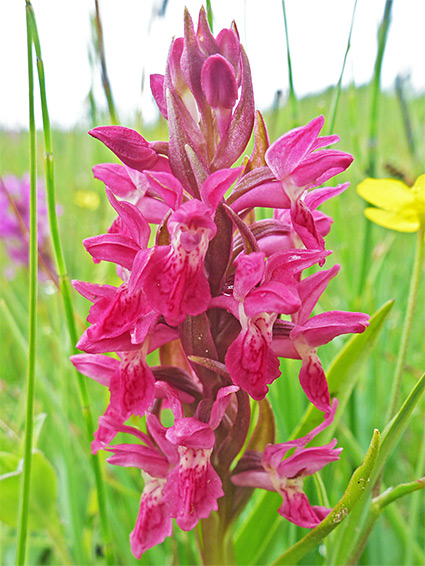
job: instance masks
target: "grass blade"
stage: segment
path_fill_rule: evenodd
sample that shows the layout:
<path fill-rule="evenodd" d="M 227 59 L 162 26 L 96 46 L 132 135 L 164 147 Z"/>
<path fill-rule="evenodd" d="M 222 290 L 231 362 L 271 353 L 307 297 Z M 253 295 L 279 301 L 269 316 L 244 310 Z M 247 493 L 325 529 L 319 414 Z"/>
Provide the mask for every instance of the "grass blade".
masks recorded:
<path fill-rule="evenodd" d="M 412 495 L 408 513 L 409 519 L 408 518 L 411 536 L 413 540 L 417 540 L 417 535 L 419 531 L 420 515 L 419 516 L 420 503 L 419 494 L 415 494 Z M 415 471 L 415 477 L 418 477 L 422 473 L 425 468 L 425 429 L 424 427 L 422 443 Z M 414 549 L 413 544 L 405 544 L 406 564 L 413 564 Z"/>
<path fill-rule="evenodd" d="M 355 0 L 352 15 L 347 45 L 343 61 L 343 63 L 339 79 L 333 94 L 329 113 L 330 117 L 329 125 L 328 130 L 328 134 L 331 134 L 333 131 L 336 117 L 337 109 L 340 97 L 342 82 L 343 77 L 347 58 L 351 45 L 351 38 L 357 4 L 357 0 Z"/>
<path fill-rule="evenodd" d="M 376 498 L 372 500 L 368 514 L 366 518 L 362 529 L 358 537 L 358 543 L 346 561 L 346 566 L 355 566 L 360 558 L 363 552 L 370 535 L 384 508 L 392 502 L 419 489 L 423 489 L 425 485 L 425 477 L 419 480 L 400 485 L 395 488 L 388 490 Z"/>
<path fill-rule="evenodd" d="M 406 427 L 411 417 L 412 413 L 419 401 L 425 389 L 425 373 L 417 383 L 399 411 L 383 431 L 380 451 L 363 500 L 356 512 L 356 517 L 350 521 L 349 527 L 344 534 L 345 540 L 340 542 L 340 546 L 336 563 L 345 563 L 354 564 L 361 554 L 370 535 L 377 518 L 373 518 L 373 511 L 369 511 L 366 517 L 363 529 L 358 536 L 353 536 L 358 531 L 359 525 L 367 504 L 370 500 L 371 493 L 376 489 L 379 484 L 384 467 L 395 445 L 400 438 Z"/>
<path fill-rule="evenodd" d="M 377 463 L 371 481 L 371 485 L 374 485 L 381 473 L 394 447 L 407 427 L 412 414 L 420 399 L 425 389 L 425 374 L 423 374 L 409 395 L 400 409 L 383 431 L 382 438 L 381 448 Z"/>
<path fill-rule="evenodd" d="M 213 13 L 211 0 L 206 0 L 206 8 L 208 23 L 212 33 L 213 33 Z"/>
<path fill-rule="evenodd" d="M 396 410 L 398 402 L 405 360 L 411 332 L 414 312 L 417 300 L 417 295 L 420 282 L 424 256 L 425 243 L 424 242 L 424 234 L 425 226 L 423 222 L 418 231 L 417 236 L 416 249 L 414 263 L 412 271 L 407 305 L 400 345 L 394 377 L 393 381 L 389 407 L 387 415 L 388 420 L 393 416 Z"/>
<path fill-rule="evenodd" d="M 27 35 L 29 95 L 30 168 L 30 229 L 29 252 L 29 323 L 28 356 L 27 391 L 26 406 L 25 439 L 23 473 L 21 489 L 18 536 L 16 559 L 16 565 L 25 564 L 27 545 L 31 474 L 35 385 L 36 341 L 37 311 L 37 272 L 38 266 L 37 247 L 37 199 L 36 176 L 36 137 L 34 105 L 33 43 L 28 11 L 26 15 Z"/>
<path fill-rule="evenodd" d="M 68 330 L 72 346 L 72 354 L 77 352 L 75 345 L 78 339 L 71 293 L 71 286 L 64 258 L 57 219 L 54 178 L 54 165 L 50 123 L 47 102 L 43 61 L 37 27 L 34 12 L 30 1 L 26 0 L 26 4 L 31 32 L 37 58 L 37 64 L 42 110 L 45 151 L 46 182 L 48 215 L 59 279 Z M 108 564 L 114 564 L 114 558 L 112 552 L 112 542 L 106 509 L 106 495 L 98 456 L 91 454 L 91 460 L 94 473 L 97 492 L 102 533 L 105 544 L 105 553 Z M 78 383 L 88 442 L 92 440 L 94 429 L 93 420 L 85 378 L 78 372 L 76 372 Z"/>
<path fill-rule="evenodd" d="M 288 30 L 285 4 L 285 0 L 282 0 L 282 6 L 284 21 L 285 32 L 287 53 L 288 73 L 289 85 L 289 94 L 291 106 L 292 118 L 292 126 L 294 127 L 298 125 L 298 103 L 294 88 L 292 68 Z"/>
<path fill-rule="evenodd" d="M 393 0 L 386 0 L 383 19 L 378 31 L 378 49 L 376 58 L 372 83 L 372 97 L 370 119 L 368 152 L 369 151 L 368 169 L 367 173 L 369 177 L 375 177 L 377 166 L 377 151 L 378 115 L 380 91 L 380 84 L 382 64 L 391 18 L 391 13 Z M 365 224 L 362 255 L 360 267 L 360 274 L 358 288 L 358 295 L 360 295 L 363 289 L 369 267 L 371 255 L 371 241 L 372 223 L 365 217 L 364 222 Z"/>

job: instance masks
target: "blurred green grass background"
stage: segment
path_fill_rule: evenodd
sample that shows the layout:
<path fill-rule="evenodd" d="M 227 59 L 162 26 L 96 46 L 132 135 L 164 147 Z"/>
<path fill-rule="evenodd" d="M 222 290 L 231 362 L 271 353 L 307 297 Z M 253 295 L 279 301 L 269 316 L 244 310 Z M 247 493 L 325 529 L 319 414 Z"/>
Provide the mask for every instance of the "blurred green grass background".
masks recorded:
<path fill-rule="evenodd" d="M 326 247 L 334 252 L 326 264 L 340 263 L 342 267 L 318 305 L 318 310 L 360 310 L 371 314 L 390 298 L 395 302 L 376 347 L 358 381 L 344 421 L 365 453 L 374 427 L 383 429 L 407 298 L 415 244 L 415 235 L 395 233 L 373 225 L 370 249 L 372 260 L 366 282 L 359 296 L 357 292 L 364 227 L 364 203 L 354 189 L 367 175 L 370 86 L 343 89 L 334 130 L 342 139 L 337 148 L 354 154 L 355 162 L 336 182 L 350 181 L 351 186 L 343 195 L 325 203 L 322 209 L 335 219 Z M 60 299 L 53 285 L 41 283 L 39 289 L 38 331 L 35 411 L 38 427 L 35 444 L 49 462 L 45 473 L 36 481 L 35 494 L 47 499 L 33 503 L 40 514 L 46 501 L 52 501 L 52 508 L 30 534 L 28 564 L 103 564 L 104 560 L 89 452 L 74 373 L 68 358 L 70 346 Z M 91 169 L 94 164 L 116 160 L 111 153 L 82 129 L 69 131 L 53 131 L 57 201 L 64 211 L 59 221 L 65 256 L 70 278 L 117 285 L 114 266 L 106 263 L 95 265 L 83 248 L 82 239 L 105 232 L 113 218 L 113 211 L 106 198 L 103 184 L 92 178 Z M 1 392 L 0 451 L 22 457 L 25 413 L 26 351 L 28 308 L 28 272 L 22 267 L 13 280 L 2 279 L 0 339 L 1 349 Z M 390 177 L 389 169 L 398 170 L 413 182 L 424 171 L 425 141 L 425 96 L 408 96 L 408 107 L 414 131 L 417 159 L 409 150 L 398 99 L 394 93 L 383 93 L 379 102 L 378 177 Z M 107 496 L 117 564 L 134 564 L 138 562 L 131 554 L 128 537 L 135 523 L 142 483 L 139 472 L 134 469 L 123 469 L 105 464 Z M 393 504 L 391 515 L 386 512 L 375 529 L 361 559 L 360 564 L 405 564 L 406 544 L 402 539 L 409 535 L 409 497 Z M 285 441 L 307 408 L 297 380 L 299 361 L 283 361 L 283 376 L 271 386 L 271 401 L 277 413 L 278 441 Z M 424 402 L 422 402 L 385 470 L 385 485 L 394 485 L 416 479 L 418 456 L 424 444 L 423 431 Z M 195 533 L 183 533 L 176 526 L 175 536 L 142 556 L 141 564 L 197 564 Z M 405 398 L 425 367 L 423 319 L 424 287 L 422 280 L 407 357 L 401 399 Z M 304 534 L 304 530 L 278 519 L 262 541 L 262 546 L 246 550 L 259 565 L 268 563 Z M 1 173 L 20 176 L 29 170 L 28 133 L 0 131 Z M 339 500 L 354 468 L 361 462 L 339 436 L 339 444 L 345 448 L 340 462 L 324 470 L 323 477 L 331 504 Z M 327 116 L 332 94 L 331 90 L 299 100 L 299 117 L 303 124 L 320 114 Z M 265 119 L 273 140 L 292 127 L 289 104 L 283 104 L 267 112 Z M 3 564 L 13 564 L 17 531 L 10 516 L 8 521 L 0 521 Z M 95 418 L 102 414 L 107 402 L 107 390 L 87 378 Z M 163 122 L 145 129 L 140 122 L 124 125 L 138 129 L 147 140 L 166 139 L 166 128 Z M 328 365 L 346 339 L 338 338 L 318 351 L 324 366 Z M 425 545 L 423 496 L 415 537 L 409 544 Z M 256 492 L 250 506 L 240 519 L 235 532 L 236 544 L 242 535 L 244 520 L 263 494 Z M 84 321 L 89 303 L 74 292 L 74 307 Z M 303 564 L 322 564 L 323 546 L 306 556 Z M 38 176 L 44 176 L 42 132 L 38 142 Z M 313 482 L 306 486 L 316 498 Z M 8 261 L 2 248 L 2 266 Z M 279 505 L 279 496 L 273 500 L 275 510 Z M 2 468 L 0 474 L 13 471 Z"/>

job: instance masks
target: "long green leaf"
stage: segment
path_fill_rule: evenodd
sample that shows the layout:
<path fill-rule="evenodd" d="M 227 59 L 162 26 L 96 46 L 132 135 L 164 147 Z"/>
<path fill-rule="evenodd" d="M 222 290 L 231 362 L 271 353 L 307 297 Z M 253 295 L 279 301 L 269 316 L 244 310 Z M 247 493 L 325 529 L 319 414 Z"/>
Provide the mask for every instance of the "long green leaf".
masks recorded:
<path fill-rule="evenodd" d="M 387 301 L 371 318 L 369 327 L 361 334 L 357 334 L 350 338 L 331 363 L 327 372 L 327 378 L 330 394 L 337 397 L 340 402 L 334 424 L 326 430 L 326 437 L 331 437 L 343 413 L 346 404 L 368 358 L 375 346 L 386 319 L 395 301 Z M 310 404 L 299 426 L 292 434 L 292 438 L 302 437 L 323 420 L 323 413 Z M 323 443 L 323 435 L 319 441 Z"/>
<path fill-rule="evenodd" d="M 266 491 L 258 498 L 257 503 L 243 523 L 243 530 L 236 534 L 235 543 L 235 553 L 238 564 L 255 564 L 257 556 L 259 558 L 264 550 L 267 543 L 269 534 L 273 532 L 275 522 L 282 520 L 277 511 L 281 503 L 281 498 L 277 493 Z"/>
<path fill-rule="evenodd" d="M 356 469 L 351 478 L 344 494 L 337 504 L 325 519 L 292 547 L 273 562 L 273 565 L 294 565 L 321 542 L 324 538 L 338 526 L 352 510 L 363 496 L 378 457 L 380 442 L 380 436 L 379 431 L 375 429 L 371 442 L 363 463 L 360 467 Z"/>

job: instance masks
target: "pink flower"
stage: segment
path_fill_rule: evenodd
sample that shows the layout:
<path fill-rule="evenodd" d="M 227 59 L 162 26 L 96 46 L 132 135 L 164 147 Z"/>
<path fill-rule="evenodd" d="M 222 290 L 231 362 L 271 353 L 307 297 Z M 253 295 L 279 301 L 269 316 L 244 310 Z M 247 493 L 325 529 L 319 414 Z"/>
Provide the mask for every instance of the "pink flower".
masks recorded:
<path fill-rule="evenodd" d="M 165 430 L 155 416 L 151 415 L 147 418 L 149 435 L 145 434 L 133 427 L 122 425 L 109 418 L 104 417 L 101 421 L 103 427 L 112 429 L 114 437 L 117 432 L 129 433 L 137 437 L 144 444 L 126 444 L 116 445 L 106 449 L 114 454 L 106 460 L 111 464 L 128 467 L 136 467 L 142 470 L 142 474 L 145 484 L 141 497 L 139 511 L 135 527 L 130 536 L 131 549 L 138 560 L 146 550 L 164 541 L 167 536 L 171 536 L 173 527 L 168 504 L 164 497 L 164 487 L 171 467 L 175 465 L 177 458 L 177 449 L 165 440 Z"/>
<path fill-rule="evenodd" d="M 145 250 L 149 241 L 150 231 L 149 225 L 143 215 L 137 207 L 131 203 L 124 201 L 118 201 L 109 189 L 106 189 L 107 195 L 111 204 L 118 213 L 118 217 L 114 222 L 108 233 L 84 239 L 84 245 L 88 251 L 96 261 L 103 260 L 113 262 L 126 269 L 131 270 L 135 257 L 140 250 Z"/>
<path fill-rule="evenodd" d="M 130 535 L 130 542 L 133 554 L 138 560 L 146 550 L 163 542 L 165 538 L 172 535 L 173 526 L 171 518 L 169 514 L 169 505 L 164 500 L 163 493 L 166 480 L 162 478 L 155 478 L 142 471 L 142 476 L 145 483 L 140 502 L 140 506 L 138 515 L 134 529 Z"/>
<path fill-rule="evenodd" d="M 317 230 L 312 212 L 303 198 L 306 190 L 318 186 L 335 175 L 345 170 L 353 160 L 352 156 L 344 152 L 333 150 L 319 149 L 339 141 L 338 136 L 317 137 L 324 123 L 324 117 L 320 116 L 303 127 L 297 128 L 285 134 L 270 146 L 265 155 L 266 162 L 281 184 L 284 191 L 291 200 L 291 216 L 293 227 L 306 247 L 324 249 L 324 239 Z"/>
<path fill-rule="evenodd" d="M 164 500 L 169 502 L 171 516 L 176 518 L 177 524 L 184 530 L 190 530 L 195 527 L 199 519 L 209 517 L 211 510 L 218 510 L 217 499 L 224 495 L 221 479 L 211 464 L 211 455 L 215 442 L 214 430 L 218 427 L 223 417 L 232 395 L 239 387 L 229 386 L 219 390 L 215 401 L 212 406 L 209 421 L 204 423 L 197 416 L 191 417 L 183 417 L 183 410 L 180 401 L 169 393 L 175 418 L 174 425 L 166 432 L 166 439 L 178 448 L 179 458 L 179 464 L 172 470 L 168 476 L 164 491 Z"/>
<path fill-rule="evenodd" d="M 294 129 L 280 137 L 265 152 L 264 159 L 268 166 L 255 169 L 241 178 L 240 187 L 236 186 L 232 201 L 232 208 L 237 212 L 255 206 L 262 206 L 289 209 L 292 227 L 306 248 L 317 249 L 324 249 L 324 240 L 316 225 L 313 212 L 318 205 L 313 196 L 311 202 L 308 190 L 316 187 L 347 168 L 353 160 L 352 156 L 344 152 L 326 149 L 319 149 L 339 141 L 338 136 L 317 137 L 325 121 L 321 115 L 305 126 Z"/>
<path fill-rule="evenodd" d="M 332 218 L 317 209 L 321 204 L 330 198 L 338 195 L 347 189 L 349 184 L 345 183 L 336 187 L 325 187 L 316 189 L 306 193 L 304 200 L 305 205 L 310 209 L 317 232 L 323 238 L 329 233 L 333 222 Z M 288 234 L 284 236 L 266 238 L 259 242 L 260 248 L 266 255 L 270 255 L 283 249 L 300 249 L 304 247 L 303 242 L 298 233 L 291 217 L 291 213 L 290 209 L 275 209 L 273 217 L 288 227 Z"/>
<path fill-rule="evenodd" d="M 194 529 L 201 519 L 207 519 L 222 503 L 226 521 L 233 521 L 246 501 L 247 490 L 235 486 L 260 486 L 280 493 L 283 499 L 279 513 L 299 525 L 313 528 L 330 510 L 310 504 L 303 490 L 303 480 L 340 456 L 334 442 L 314 449 L 306 444 L 334 420 L 336 401 L 331 405 L 329 389 L 316 349 L 344 332 L 362 332 L 369 322 L 366 314 L 335 311 L 311 316 L 318 299 L 339 267 L 303 276 L 304 270 L 325 262 L 324 240 L 333 220 L 317 209 L 325 200 L 342 192 L 348 185 L 318 188 L 320 184 L 347 168 L 352 159 L 348 154 L 324 148 L 338 140 L 337 136 L 318 137 L 324 117 L 289 132 L 270 145 L 262 114 L 256 114 L 254 150 L 241 167 L 232 167 L 240 157 L 250 137 L 254 120 L 254 102 L 249 64 L 234 23 L 214 37 L 208 25 L 205 10 L 201 9 L 196 27 L 186 9 L 183 36 L 172 41 L 164 75 L 151 75 L 151 89 L 162 115 L 168 120 L 169 142 L 149 142 L 133 130 L 119 126 L 95 128 L 90 133 L 109 147 L 122 162 L 94 166 L 94 176 L 106 184 L 106 194 L 117 215 L 107 233 L 85 239 L 84 244 L 96 263 L 104 260 L 114 263 L 122 284 L 115 286 L 74 281 L 74 287 L 91 302 L 87 328 L 76 346 L 85 352 L 71 358 L 77 369 L 109 389 L 110 400 L 91 446 L 94 452 L 101 448 L 111 453 L 108 463 L 141 470 L 144 482 L 138 517 L 129 541 L 136 558 L 172 534 L 173 519 L 182 530 Z M 324 422 L 300 440 L 266 446 L 264 453 L 248 450 L 240 457 L 251 429 L 249 397 L 264 400 L 270 385 L 280 374 L 278 355 L 302 360 L 299 381 L 309 400 L 324 413 Z M 253 439 L 261 443 L 263 425 L 267 439 L 274 438 L 273 420 L 263 402 Z M 273 218 L 255 221 L 255 206 L 273 207 Z M 136 435 L 138 443 L 111 444 L 117 433 Z M 130 417 L 133 423 L 141 419 L 140 429 L 124 424 Z M 148 365 L 154 351 L 160 365 Z"/>
<path fill-rule="evenodd" d="M 180 205 L 184 188 L 176 178 L 166 173 L 149 176 L 150 183 L 159 190 L 172 208 L 176 208 L 168 219 L 167 224 L 171 242 L 168 246 L 155 246 L 149 256 L 138 254 L 130 281 L 130 290 L 142 288 L 147 301 L 154 311 L 163 315 L 168 324 L 175 326 L 183 322 L 187 315 L 194 316 L 206 311 L 212 298 L 204 264 L 209 244 L 216 234 L 217 228 L 213 217 L 224 193 L 239 175 L 240 168 L 222 170 L 207 177 L 200 189 L 201 200 L 191 199 Z"/>
<path fill-rule="evenodd" d="M 114 453 L 107 461 L 112 464 L 123 466 L 137 467 L 142 470 L 145 484 L 141 499 L 139 514 L 135 527 L 130 537 L 133 553 L 138 558 L 147 549 L 163 541 L 172 531 L 172 518 L 176 519 L 177 524 L 184 530 L 190 530 L 198 523 L 199 519 L 208 517 L 212 510 L 217 510 L 217 499 L 224 495 L 221 480 L 210 461 L 215 441 L 214 431 L 220 424 L 232 395 L 239 388 L 231 386 L 220 389 L 215 400 L 210 409 L 208 422 L 200 421 L 197 416 L 184 418 L 182 405 L 174 389 L 163 383 L 157 383 L 158 393 L 166 395 L 170 403 L 175 419 L 174 425 L 167 430 L 154 414 L 148 414 L 146 419 L 148 435 L 133 427 L 126 426 L 109 416 L 100 418 L 101 426 L 112 431 L 112 438 L 119 432 L 132 434 L 142 441 L 142 444 L 118 444 L 105 449 Z"/>
<path fill-rule="evenodd" d="M 209 28 L 205 11 L 202 7 L 196 31 L 187 9 L 185 13 L 184 37 L 175 39 L 170 47 L 165 76 L 156 74 L 151 77 L 151 89 L 162 115 L 168 120 L 170 133 L 169 158 L 173 173 L 180 180 L 191 195 L 198 197 L 201 181 L 198 176 L 200 166 L 206 174 L 231 166 L 240 157 L 250 138 L 254 120 L 254 101 L 249 61 L 241 45 L 235 26 L 221 31 L 217 37 L 213 36 Z"/>
<path fill-rule="evenodd" d="M 236 261 L 236 270 L 234 282 L 233 297 L 220 297 L 213 300 L 210 306 L 220 306 L 230 311 L 239 321 L 241 325 L 241 332 L 229 347 L 225 359 L 226 366 L 232 378 L 233 382 L 249 393 L 254 399 L 261 400 L 268 392 L 267 384 L 272 383 L 280 374 L 278 358 L 271 348 L 273 325 L 279 313 L 294 313 L 299 307 L 299 300 L 295 289 L 276 280 L 269 280 L 264 254 L 260 252 L 255 252 L 248 255 L 242 254 Z"/>
<path fill-rule="evenodd" d="M 196 315 L 206 311 L 211 298 L 208 281 L 204 269 L 204 261 L 209 242 L 214 236 L 216 232 L 216 227 L 211 217 L 211 210 L 199 200 L 189 200 L 170 216 L 168 223 L 168 227 L 171 233 L 171 244 L 167 246 L 156 246 L 150 255 L 141 275 L 140 282 L 145 295 L 152 308 L 157 312 L 163 314 L 167 323 L 173 326 L 180 324 L 188 315 Z"/>
<path fill-rule="evenodd" d="M 275 333 L 272 347 L 277 355 L 290 358 L 302 358 L 302 365 L 299 376 L 300 383 L 309 400 L 320 410 L 328 413 L 330 406 L 330 397 L 326 377 L 317 353 L 318 346 L 325 344 L 337 336 L 346 333 L 359 333 L 364 331 L 368 325 L 369 316 L 363 313 L 338 311 L 331 311 L 319 314 L 309 318 L 312 311 L 329 282 L 338 272 L 340 267 L 336 264 L 333 268 L 313 274 L 298 283 L 297 289 L 301 302 L 301 307 L 293 316 L 293 322 L 279 321 L 275 327 Z"/>
<path fill-rule="evenodd" d="M 263 455 L 257 452 L 251 451 L 246 454 L 238 465 L 232 478 L 234 485 L 250 487 L 258 487 L 279 493 L 284 500 L 278 511 L 285 518 L 298 526 L 308 528 L 315 528 L 327 515 L 332 510 L 322 506 L 312 506 L 303 490 L 303 481 L 305 477 L 315 473 L 331 462 L 339 459 L 342 448 L 335 448 L 336 439 L 324 446 L 306 448 L 306 445 L 320 432 L 332 423 L 338 403 L 335 399 L 330 412 L 321 425 L 312 430 L 308 435 L 296 440 L 278 444 L 269 444 L 264 451 Z M 292 455 L 286 457 L 288 451 L 295 448 Z"/>
<path fill-rule="evenodd" d="M 319 186 L 330 178 L 343 171 L 352 163 L 353 157 L 347 153 L 335 150 L 321 149 L 340 140 L 337 135 L 322 137 L 317 137 L 324 123 L 324 116 L 319 116 L 305 126 L 296 128 L 285 134 L 275 141 L 266 152 L 265 157 L 267 164 L 277 178 L 282 184 L 283 188 L 293 202 L 297 200 L 304 190 Z"/>

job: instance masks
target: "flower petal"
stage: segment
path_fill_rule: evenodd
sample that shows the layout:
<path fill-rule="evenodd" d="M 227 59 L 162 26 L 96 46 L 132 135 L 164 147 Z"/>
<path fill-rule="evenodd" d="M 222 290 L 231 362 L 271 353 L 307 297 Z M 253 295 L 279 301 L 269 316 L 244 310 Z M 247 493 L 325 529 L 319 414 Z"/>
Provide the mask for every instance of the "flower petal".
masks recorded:
<path fill-rule="evenodd" d="M 331 510 L 324 507 L 316 506 L 311 506 L 307 497 L 303 492 L 298 492 L 291 490 L 286 490 L 283 503 L 277 512 L 289 521 L 301 527 L 308 528 L 314 528 L 328 515 Z"/>
<path fill-rule="evenodd" d="M 265 334 L 267 330 L 270 315 L 263 314 L 258 317 L 255 323 L 249 320 L 247 329 L 242 331 L 228 349 L 225 359 L 226 366 L 232 378 L 233 382 L 244 390 L 248 392 L 253 399 L 260 400 L 264 398 L 268 391 L 267 383 L 269 384 L 279 377 L 280 373 L 279 366 L 279 360 L 275 353 L 271 350 L 270 345 L 271 340 Z"/>
<path fill-rule="evenodd" d="M 366 208 L 365 213 L 366 217 L 373 222 L 385 228 L 402 232 L 412 233 L 418 231 L 420 226 L 419 218 L 415 210 L 411 208 L 407 210 L 405 209 L 400 212 L 395 212 L 384 210 L 377 208 Z"/>
<path fill-rule="evenodd" d="M 367 178 L 357 186 L 357 191 L 360 196 L 372 204 L 385 210 L 396 212 L 407 205 L 413 202 L 413 196 L 411 191 L 407 185 L 401 181 L 393 179 L 375 179 Z"/>
<path fill-rule="evenodd" d="M 305 126 L 296 128 L 285 134 L 275 141 L 266 152 L 266 161 L 270 168 L 278 179 L 282 180 L 289 176 L 296 167 L 300 164 L 312 147 L 324 123 L 324 116 L 319 116 Z"/>
<path fill-rule="evenodd" d="M 136 169 L 140 171 L 152 168 L 158 160 L 158 156 L 154 150 L 149 147 L 149 143 L 136 131 L 122 126 L 102 126 L 89 131 L 90 135 L 101 141 L 119 157 L 123 163 L 133 169 Z"/>
<path fill-rule="evenodd" d="M 218 510 L 217 498 L 224 496 L 221 480 L 209 461 L 211 450 L 197 449 L 180 447 L 180 464 L 169 473 L 164 490 L 164 496 L 170 507 L 170 515 L 175 518 L 179 527 L 187 531 L 193 529 L 201 518 L 207 518 L 212 510 Z"/>

